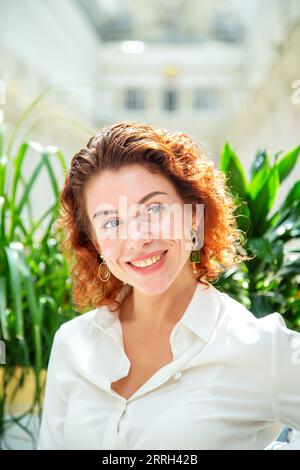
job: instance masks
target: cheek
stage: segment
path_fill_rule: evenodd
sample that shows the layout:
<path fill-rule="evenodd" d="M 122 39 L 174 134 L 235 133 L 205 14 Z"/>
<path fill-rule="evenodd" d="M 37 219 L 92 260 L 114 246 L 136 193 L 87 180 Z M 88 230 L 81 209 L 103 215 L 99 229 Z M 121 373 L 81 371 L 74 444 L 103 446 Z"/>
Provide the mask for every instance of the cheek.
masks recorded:
<path fill-rule="evenodd" d="M 182 233 L 180 241 L 179 239 L 180 245 L 180 249 L 182 256 L 182 257 L 186 258 L 189 257 L 191 249 L 191 235 L 192 237 L 191 230 L 191 223 L 185 223 L 187 222 L 183 223 L 182 224 Z"/>
<path fill-rule="evenodd" d="M 174 229 L 174 221 L 171 217 L 171 219 L 168 217 L 163 217 L 161 221 L 161 234 L 162 238 L 167 239 L 173 239 L 175 238 Z"/>
<path fill-rule="evenodd" d="M 174 214 L 169 220 L 167 219 L 164 220 L 162 226 L 167 239 L 175 240 L 179 244 L 184 245 L 189 239 L 189 227 L 191 226 L 184 225 L 184 220 L 181 214 Z"/>
<path fill-rule="evenodd" d="M 175 240 L 179 243 L 181 241 L 184 233 L 183 230 L 182 218 L 180 215 L 173 213 L 169 213 L 161 218 L 159 228 L 159 234 L 161 238 L 169 240 Z"/>
<path fill-rule="evenodd" d="M 101 245 L 102 249 L 101 251 L 104 257 L 108 262 L 112 263 L 116 263 L 120 257 L 121 255 L 120 245 L 115 241 L 111 240 L 102 240 L 102 244 Z"/>

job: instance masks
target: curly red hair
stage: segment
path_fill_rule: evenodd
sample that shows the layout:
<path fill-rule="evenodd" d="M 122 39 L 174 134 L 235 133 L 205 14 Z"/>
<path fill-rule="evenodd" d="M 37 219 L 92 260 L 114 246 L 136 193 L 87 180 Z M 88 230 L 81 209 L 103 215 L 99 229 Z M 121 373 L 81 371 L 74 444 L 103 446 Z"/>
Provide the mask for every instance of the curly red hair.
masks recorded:
<path fill-rule="evenodd" d="M 245 251 L 241 252 L 242 232 L 238 229 L 234 213 L 236 205 L 226 186 L 226 177 L 205 154 L 199 144 L 194 143 L 188 135 L 178 131 L 171 133 L 166 129 L 159 129 L 147 124 L 135 122 L 119 122 L 102 128 L 88 141 L 87 146 L 74 155 L 61 192 L 60 199 L 61 205 L 57 228 L 62 230 L 63 239 L 59 242 L 61 249 L 70 263 L 73 286 L 73 298 L 75 309 L 81 311 L 107 305 L 111 308 L 112 304 L 121 306 L 117 298 L 123 287 L 123 282 L 111 274 L 109 281 L 103 283 L 98 276 L 99 253 L 85 205 L 84 190 L 89 180 L 105 169 L 116 170 L 126 165 L 140 164 L 151 172 L 162 174 L 173 184 L 184 203 L 204 203 L 204 222 L 205 230 L 200 262 L 196 264 L 198 282 L 208 285 L 207 281 L 215 281 L 223 271 L 248 258 Z"/>

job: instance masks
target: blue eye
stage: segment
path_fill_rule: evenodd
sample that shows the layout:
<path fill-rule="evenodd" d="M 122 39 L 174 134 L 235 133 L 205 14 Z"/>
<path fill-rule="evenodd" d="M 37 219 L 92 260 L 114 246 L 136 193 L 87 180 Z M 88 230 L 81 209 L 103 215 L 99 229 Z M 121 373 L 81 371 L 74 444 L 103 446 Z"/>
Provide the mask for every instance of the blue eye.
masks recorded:
<path fill-rule="evenodd" d="M 149 209 L 150 210 L 154 208 L 157 208 L 157 206 L 160 210 L 162 206 L 162 204 L 158 204 L 154 206 Z M 159 211 L 155 212 L 153 213 L 159 213 L 157 212 Z"/>
<path fill-rule="evenodd" d="M 107 226 L 109 223 L 114 222 L 119 222 L 119 219 L 113 218 L 109 220 L 106 223 L 101 226 L 101 229 L 107 230 L 111 228 L 116 228 L 116 226 L 108 227 Z M 163 204 L 156 204 L 156 205 L 151 207 L 146 211 L 148 212 L 152 209 L 159 208 L 159 211 L 155 211 L 154 214 L 156 214 L 160 212 L 160 210 L 163 206 Z"/>
<path fill-rule="evenodd" d="M 116 228 L 114 227 L 107 227 L 107 223 L 108 224 L 111 222 L 119 220 L 117 219 L 110 219 L 110 220 L 106 222 L 106 223 L 101 226 L 101 229 L 105 229 L 106 230 L 110 228 Z"/>

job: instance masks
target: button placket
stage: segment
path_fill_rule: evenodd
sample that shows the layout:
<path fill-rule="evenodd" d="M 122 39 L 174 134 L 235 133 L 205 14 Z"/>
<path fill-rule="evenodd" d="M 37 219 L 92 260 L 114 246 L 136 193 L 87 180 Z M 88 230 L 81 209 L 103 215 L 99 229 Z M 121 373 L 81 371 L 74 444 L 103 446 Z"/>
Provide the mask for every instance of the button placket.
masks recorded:
<path fill-rule="evenodd" d="M 173 378 L 177 380 L 182 376 L 182 372 L 181 371 L 177 371 L 173 376 Z"/>
<path fill-rule="evenodd" d="M 123 401 L 119 403 L 120 414 L 118 418 L 117 425 L 117 433 L 119 433 L 121 419 L 122 419 L 125 413 L 127 406 L 125 405 L 127 405 L 126 401 Z"/>
<path fill-rule="evenodd" d="M 111 450 L 115 448 L 116 443 L 116 439 L 119 431 L 119 425 L 120 419 L 123 414 L 122 402 L 120 402 L 116 404 L 116 406 L 115 411 L 109 420 L 104 433 L 103 442 L 103 449 L 107 449 Z M 122 413 L 120 414 L 121 409 Z"/>
<path fill-rule="evenodd" d="M 120 426 L 121 420 L 124 414 L 124 410 L 119 417 L 118 419 L 117 426 L 117 434 L 118 434 L 120 430 Z"/>

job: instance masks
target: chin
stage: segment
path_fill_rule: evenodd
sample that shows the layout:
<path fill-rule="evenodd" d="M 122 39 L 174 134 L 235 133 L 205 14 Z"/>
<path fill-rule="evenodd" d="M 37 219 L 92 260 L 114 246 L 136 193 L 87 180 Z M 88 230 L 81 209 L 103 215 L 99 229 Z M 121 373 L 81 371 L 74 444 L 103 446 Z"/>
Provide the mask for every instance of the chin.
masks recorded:
<path fill-rule="evenodd" d="M 147 295 L 153 295 L 153 296 L 162 294 L 163 293 L 168 289 L 171 283 L 169 282 L 162 282 L 164 281 L 157 279 L 159 280 L 155 281 L 149 282 L 144 284 L 146 285 L 137 286 L 135 287 Z"/>

